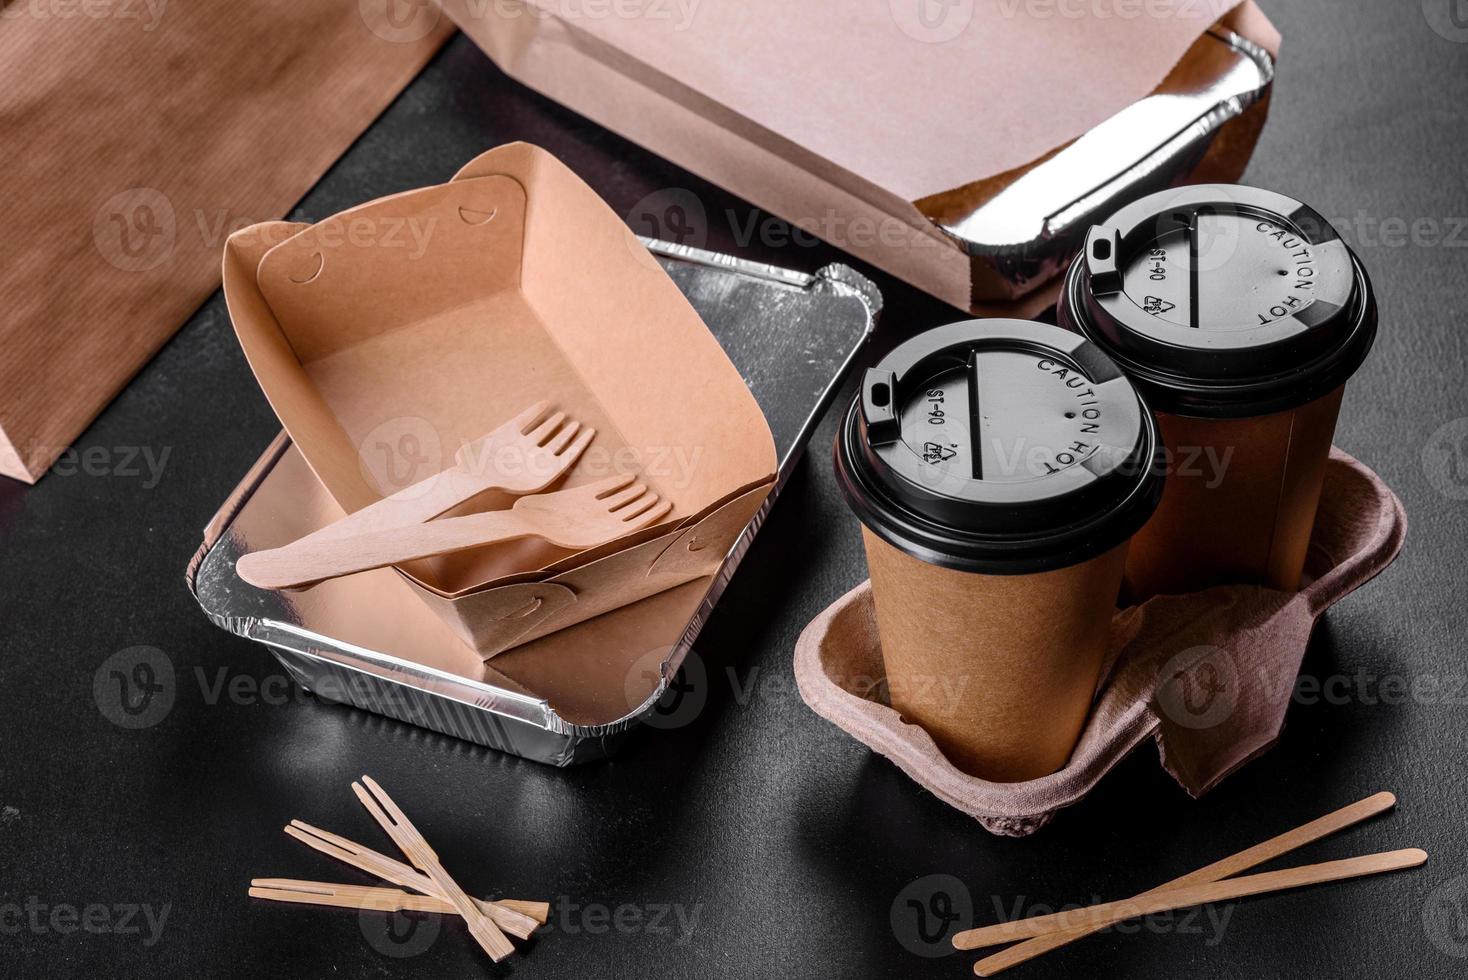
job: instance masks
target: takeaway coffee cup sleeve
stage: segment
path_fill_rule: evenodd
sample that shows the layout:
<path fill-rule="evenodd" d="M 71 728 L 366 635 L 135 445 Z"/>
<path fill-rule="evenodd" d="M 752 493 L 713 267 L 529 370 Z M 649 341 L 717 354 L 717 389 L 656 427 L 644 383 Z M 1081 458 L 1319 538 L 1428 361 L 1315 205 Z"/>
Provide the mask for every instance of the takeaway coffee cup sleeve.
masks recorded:
<path fill-rule="evenodd" d="M 977 819 L 989 832 L 1020 837 L 1040 829 L 1059 810 L 1080 801 L 1125 756 L 1151 737 L 1157 743 L 1160 762 L 1188 793 L 1198 797 L 1245 763 L 1267 750 L 1278 738 L 1313 626 L 1326 609 L 1381 572 L 1401 550 L 1407 523 L 1400 501 L 1372 470 L 1337 449 L 1326 468 L 1326 490 L 1312 542 L 1309 581 L 1299 593 L 1250 586 L 1224 587 L 1193 595 L 1156 597 L 1143 605 L 1115 612 L 1109 622 L 1105 672 L 1084 730 L 1070 758 L 1059 772 L 1023 782 L 998 782 L 974 776 L 954 765 L 924 728 L 912 723 L 890 704 L 872 583 L 864 583 L 820 614 L 801 635 L 795 651 L 795 674 L 802 698 L 816 712 L 856 740 L 889 759 L 935 797 Z"/>
<path fill-rule="evenodd" d="M 1060 323 L 1096 343 L 1132 380 L 1158 415 L 1171 476 L 1157 515 L 1132 543 L 1126 579 L 1139 600 L 1163 592 L 1188 592 L 1220 584 L 1258 584 L 1288 591 L 1298 587 L 1344 386 L 1363 362 L 1377 334 L 1377 310 L 1372 287 L 1363 267 L 1332 226 L 1306 204 L 1269 191 L 1230 185 L 1205 185 L 1163 191 L 1140 200 L 1093 229 L 1068 274 L 1059 312 Z"/>

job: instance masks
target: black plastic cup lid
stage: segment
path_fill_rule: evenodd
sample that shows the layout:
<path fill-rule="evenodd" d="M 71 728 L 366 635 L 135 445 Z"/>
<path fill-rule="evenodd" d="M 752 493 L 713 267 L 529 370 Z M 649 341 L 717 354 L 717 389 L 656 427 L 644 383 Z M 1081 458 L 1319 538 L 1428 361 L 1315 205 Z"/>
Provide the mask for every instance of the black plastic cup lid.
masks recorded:
<path fill-rule="evenodd" d="M 1157 411 L 1206 417 L 1246 417 L 1278 411 L 1311 401 L 1343 384 L 1362 363 L 1374 340 L 1378 319 L 1371 285 L 1359 262 L 1331 224 L 1306 205 L 1271 191 L 1232 185 L 1199 185 L 1160 192 L 1139 200 L 1092 230 L 1068 274 L 1060 311 L 1061 323 L 1096 342 L 1125 369 Z"/>
<path fill-rule="evenodd" d="M 883 540 L 924 561 L 951 568 L 995 574 L 1018 574 L 1069 566 L 1105 552 L 1130 537 L 1155 510 L 1163 484 L 1156 423 L 1132 384 L 1099 348 L 1074 332 L 1028 321 L 993 319 L 961 322 L 930 330 L 900 345 L 867 373 L 835 440 L 835 467 L 842 492 L 862 522 Z"/>

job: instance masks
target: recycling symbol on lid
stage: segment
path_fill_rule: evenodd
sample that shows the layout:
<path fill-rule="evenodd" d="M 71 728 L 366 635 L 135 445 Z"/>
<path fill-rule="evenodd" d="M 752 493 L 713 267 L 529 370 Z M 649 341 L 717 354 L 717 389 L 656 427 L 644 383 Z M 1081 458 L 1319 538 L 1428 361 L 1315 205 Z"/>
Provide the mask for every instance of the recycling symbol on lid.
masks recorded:
<path fill-rule="evenodd" d="M 924 444 L 922 456 L 923 460 L 930 464 L 939 464 L 952 459 L 956 454 L 956 449 L 948 447 L 932 442 L 928 442 Z"/>

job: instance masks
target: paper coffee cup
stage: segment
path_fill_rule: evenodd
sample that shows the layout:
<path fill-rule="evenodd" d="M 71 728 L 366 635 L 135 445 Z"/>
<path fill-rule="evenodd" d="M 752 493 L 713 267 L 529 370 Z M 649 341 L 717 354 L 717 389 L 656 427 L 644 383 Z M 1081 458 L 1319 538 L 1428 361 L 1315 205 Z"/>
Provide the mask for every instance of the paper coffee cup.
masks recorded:
<path fill-rule="evenodd" d="M 1103 663 L 1129 540 L 1155 509 L 1162 487 L 1157 424 L 1130 382 L 1094 343 L 1055 327 L 1018 320 L 974 320 L 933 329 L 900 345 L 866 374 L 836 438 L 835 468 L 843 494 L 863 525 L 885 671 L 887 700 L 907 721 L 922 726 L 954 765 L 976 776 L 1004 783 L 1047 776 L 1065 765 L 1084 726 Z"/>
<path fill-rule="evenodd" d="M 1165 191 L 1142 199 L 1093 229 L 1067 276 L 1059 310 L 1060 323 L 1099 345 L 1130 376 L 1158 416 L 1166 453 L 1168 484 L 1157 514 L 1133 541 L 1126 576 L 1130 600 L 1241 583 L 1294 591 L 1300 584 L 1344 386 L 1368 355 L 1377 331 L 1377 311 L 1372 287 L 1361 264 L 1329 223 L 1298 201 L 1265 190 L 1229 185 L 1203 185 Z"/>

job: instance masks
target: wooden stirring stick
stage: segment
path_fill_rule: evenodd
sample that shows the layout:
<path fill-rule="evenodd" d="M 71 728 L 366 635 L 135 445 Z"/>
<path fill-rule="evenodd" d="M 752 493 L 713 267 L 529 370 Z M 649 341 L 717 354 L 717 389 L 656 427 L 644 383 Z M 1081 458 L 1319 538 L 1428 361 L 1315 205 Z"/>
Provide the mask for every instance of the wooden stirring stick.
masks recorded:
<path fill-rule="evenodd" d="M 384 880 L 448 902 L 434 881 L 410 866 L 351 841 L 298 820 L 294 820 L 284 829 L 287 834 L 318 851 Z M 548 918 L 550 904 L 533 902 L 491 902 L 476 899 L 476 904 L 501 929 L 521 939 L 528 938 L 538 925 L 544 925 Z"/>
<path fill-rule="evenodd" d="M 1237 875 L 1391 809 L 1398 802 L 1392 793 L 1381 792 L 1172 881 L 1136 897 L 1141 899 L 1177 888 L 1214 882 Z M 1032 939 L 979 961 L 973 969 L 978 976 L 991 976 L 1098 931 L 1092 927 L 1059 931 Z"/>
<path fill-rule="evenodd" d="M 1169 890 L 1142 897 L 1097 905 L 1084 909 L 1032 917 L 959 933 L 952 938 L 957 949 L 976 949 L 1045 934 L 1056 929 L 1101 929 L 1125 920 L 1189 907 L 1420 866 L 1429 858 L 1425 851 L 1413 848 L 1318 864 Z"/>
<path fill-rule="evenodd" d="M 375 781 L 364 775 L 360 783 L 354 782 L 351 787 L 362 803 L 414 865 L 436 884 L 443 897 L 449 901 L 463 918 L 471 934 L 496 963 L 514 952 L 513 946 L 501 931 L 447 873 L 419 831 Z"/>

